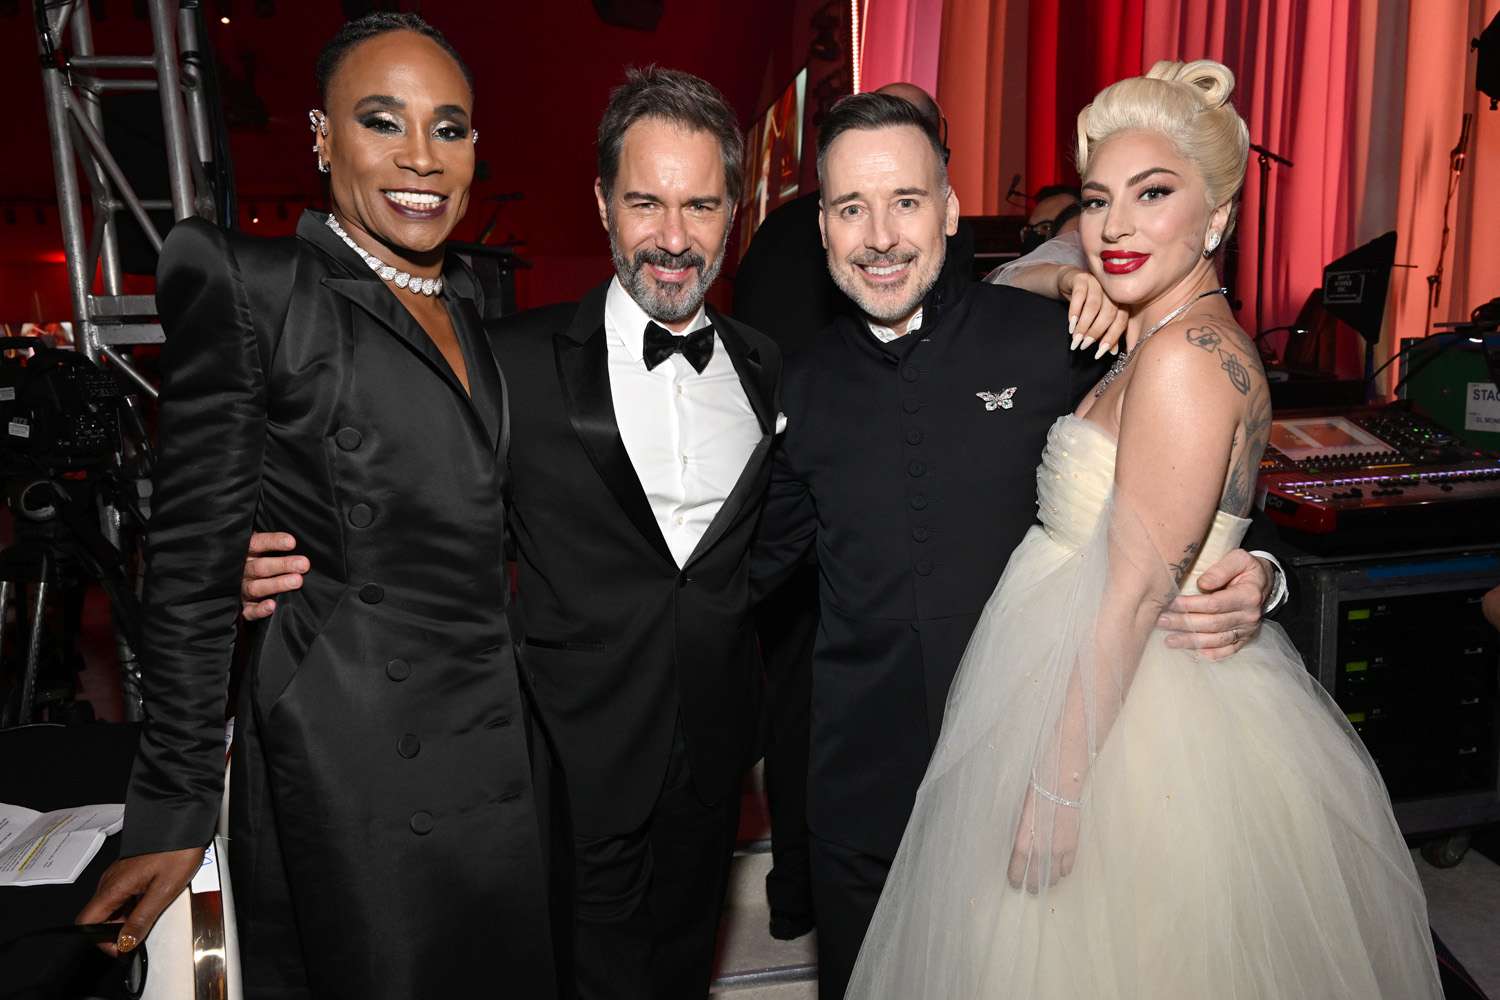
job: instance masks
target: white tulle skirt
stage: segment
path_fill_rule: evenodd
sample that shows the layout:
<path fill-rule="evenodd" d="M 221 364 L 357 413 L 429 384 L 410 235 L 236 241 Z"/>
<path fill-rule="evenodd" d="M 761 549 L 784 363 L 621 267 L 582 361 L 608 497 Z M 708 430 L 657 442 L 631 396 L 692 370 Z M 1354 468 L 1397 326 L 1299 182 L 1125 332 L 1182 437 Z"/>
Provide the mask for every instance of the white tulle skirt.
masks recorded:
<path fill-rule="evenodd" d="M 1153 634 L 1087 773 L 1075 859 L 1070 873 L 1043 872 L 1036 892 L 1012 885 L 1006 873 L 1032 774 L 1048 782 L 1048 748 L 1069 678 L 1099 638 L 1095 630 L 1110 558 L 1119 558 L 1119 540 L 1110 541 L 1108 438 L 1065 423 L 1042 471 L 1059 481 L 1042 491 L 1044 521 L 1019 546 L 976 631 L 950 696 L 944 730 L 847 993 L 850 998 L 1045 1000 L 1417 1000 L 1441 997 L 1422 891 L 1375 766 L 1340 711 L 1308 674 L 1282 630 L 1270 623 L 1242 653 L 1220 663 L 1168 648 Z M 1205 568 L 1238 542 L 1245 522 L 1221 514 L 1197 564 Z"/>

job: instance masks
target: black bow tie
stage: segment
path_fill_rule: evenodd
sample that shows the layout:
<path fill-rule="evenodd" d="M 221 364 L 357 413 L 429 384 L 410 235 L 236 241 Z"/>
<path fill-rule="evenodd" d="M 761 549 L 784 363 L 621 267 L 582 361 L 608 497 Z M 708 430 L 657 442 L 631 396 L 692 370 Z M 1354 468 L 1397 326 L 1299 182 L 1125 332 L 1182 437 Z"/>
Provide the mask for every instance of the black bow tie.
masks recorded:
<path fill-rule="evenodd" d="M 643 347 L 643 358 L 646 370 L 652 370 L 675 353 L 681 353 L 700 375 L 711 359 L 714 348 L 714 331 L 711 325 L 683 336 L 675 335 L 654 322 L 649 322 L 645 331 Z"/>

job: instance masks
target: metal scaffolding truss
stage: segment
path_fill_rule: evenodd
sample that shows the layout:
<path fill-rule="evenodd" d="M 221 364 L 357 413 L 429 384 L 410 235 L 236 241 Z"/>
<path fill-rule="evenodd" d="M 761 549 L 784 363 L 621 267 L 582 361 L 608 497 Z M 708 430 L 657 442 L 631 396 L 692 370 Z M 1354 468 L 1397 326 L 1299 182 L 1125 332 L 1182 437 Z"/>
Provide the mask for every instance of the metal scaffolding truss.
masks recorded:
<path fill-rule="evenodd" d="M 200 52 L 199 0 L 146 0 L 153 50 L 148 54 L 100 54 L 95 51 L 88 0 L 35 0 L 35 18 L 59 210 L 78 347 L 94 362 L 104 355 L 153 397 L 157 391 L 115 348 L 122 345 L 160 342 L 163 338 L 153 296 L 123 294 L 117 216 L 128 211 L 156 252 L 164 239 L 148 212 L 170 210 L 175 221 L 193 215 L 215 218 L 213 119 Z M 108 146 L 101 94 L 122 91 L 154 91 L 159 95 L 171 199 L 143 201 Z M 84 212 L 85 184 L 91 212 Z"/>

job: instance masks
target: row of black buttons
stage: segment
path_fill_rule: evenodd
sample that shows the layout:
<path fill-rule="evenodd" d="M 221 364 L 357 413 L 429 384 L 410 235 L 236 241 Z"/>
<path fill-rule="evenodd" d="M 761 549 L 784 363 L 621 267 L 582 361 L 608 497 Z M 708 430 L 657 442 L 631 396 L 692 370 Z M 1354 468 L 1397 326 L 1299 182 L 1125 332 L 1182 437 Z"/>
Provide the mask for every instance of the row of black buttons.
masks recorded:
<path fill-rule="evenodd" d="M 347 515 L 348 523 L 357 528 L 366 528 L 373 524 L 375 517 L 373 508 L 365 503 L 357 503 L 350 508 Z M 357 450 L 362 444 L 362 435 L 357 429 L 350 427 L 343 427 L 335 434 L 335 441 L 340 449 L 347 452 Z M 377 603 L 379 599 L 367 603 Z"/>
<path fill-rule="evenodd" d="M 908 463 L 907 469 L 910 479 L 922 479 L 928 472 L 927 462 L 914 457 Z M 911 426 L 905 431 L 905 442 L 912 447 L 920 446 L 925 441 L 925 434 L 919 427 Z M 931 529 L 923 524 L 913 525 L 910 533 L 912 540 L 919 544 L 926 543 L 931 537 Z M 918 492 L 909 495 L 908 504 L 912 511 L 924 511 L 929 505 L 927 494 Z M 901 378 L 908 383 L 916 383 L 920 379 L 921 371 L 915 364 L 907 363 L 901 370 Z M 918 576 L 927 577 L 933 572 L 932 562 L 924 557 L 914 561 L 913 570 Z M 902 407 L 905 413 L 914 416 L 923 406 L 918 398 L 908 397 L 903 400 Z"/>

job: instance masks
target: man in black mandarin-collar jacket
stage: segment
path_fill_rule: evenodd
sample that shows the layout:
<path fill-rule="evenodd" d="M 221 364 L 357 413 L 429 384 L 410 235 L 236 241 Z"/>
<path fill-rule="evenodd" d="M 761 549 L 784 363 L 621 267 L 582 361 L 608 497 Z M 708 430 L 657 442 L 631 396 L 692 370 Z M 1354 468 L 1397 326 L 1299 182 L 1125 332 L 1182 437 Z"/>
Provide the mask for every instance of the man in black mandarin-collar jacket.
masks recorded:
<path fill-rule="evenodd" d="M 771 488 L 751 569 L 757 596 L 768 592 L 815 545 L 821 580 L 821 620 L 815 647 L 808 803 L 822 961 L 832 966 L 819 977 L 841 990 L 864 932 L 861 925 L 851 941 L 836 940 L 854 921 L 820 887 L 820 845 L 833 844 L 883 866 L 893 859 L 941 726 L 948 690 L 972 631 L 1012 551 L 1035 520 L 1035 475 L 1049 428 L 1099 376 L 1097 365 L 1072 361 L 1062 305 L 1013 288 L 974 284 L 949 267 L 924 302 L 921 329 L 885 344 L 860 320 L 842 316 L 811 347 L 788 362 L 781 403 L 789 424 L 774 458 Z M 1012 391 L 1007 408 L 981 395 Z M 878 882 L 863 906 L 874 911 Z"/>

